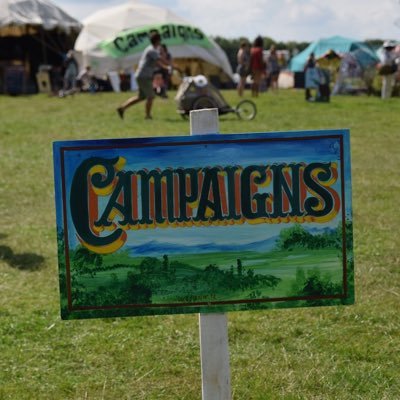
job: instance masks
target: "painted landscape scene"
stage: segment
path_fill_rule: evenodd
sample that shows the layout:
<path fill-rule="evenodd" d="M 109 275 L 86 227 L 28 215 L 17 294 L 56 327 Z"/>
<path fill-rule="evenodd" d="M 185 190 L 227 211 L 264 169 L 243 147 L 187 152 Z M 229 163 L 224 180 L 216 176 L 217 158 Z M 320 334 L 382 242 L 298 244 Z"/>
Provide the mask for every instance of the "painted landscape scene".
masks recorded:
<path fill-rule="evenodd" d="M 342 227 L 320 229 L 316 228 L 308 230 L 298 224 L 294 224 L 281 230 L 280 234 L 263 241 L 259 241 L 241 246 L 222 246 L 223 251 L 217 251 L 217 246 L 212 244 L 179 246 L 160 243 L 153 241 L 136 247 L 132 246 L 116 253 L 104 256 L 93 253 L 80 245 L 70 252 L 71 288 L 72 305 L 76 309 L 85 308 L 102 309 L 112 305 L 129 306 L 141 305 L 177 307 L 181 313 L 180 304 L 187 306 L 203 306 L 209 303 L 235 304 L 238 309 L 264 308 L 272 305 L 277 306 L 289 298 L 298 305 L 322 305 L 321 296 L 325 305 L 330 297 L 332 304 L 337 304 L 337 297 L 342 295 L 344 290 L 344 271 L 342 255 Z M 59 245 L 62 246 L 62 235 L 59 235 Z M 61 285 L 65 284 L 65 276 L 62 276 Z M 351 235 L 351 226 L 349 222 L 348 231 Z"/>

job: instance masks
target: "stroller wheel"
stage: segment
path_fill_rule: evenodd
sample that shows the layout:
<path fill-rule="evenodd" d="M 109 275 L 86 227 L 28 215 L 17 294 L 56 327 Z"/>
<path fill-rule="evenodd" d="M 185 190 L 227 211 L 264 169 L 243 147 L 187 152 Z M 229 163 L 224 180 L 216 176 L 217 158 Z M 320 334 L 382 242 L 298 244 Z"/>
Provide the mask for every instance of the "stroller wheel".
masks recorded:
<path fill-rule="evenodd" d="M 235 111 L 237 115 L 240 119 L 247 120 L 253 120 L 257 113 L 257 109 L 255 103 L 250 100 L 241 100 L 243 101 L 239 102 L 235 109 Z"/>
<path fill-rule="evenodd" d="M 192 108 L 193 110 L 197 110 L 209 108 L 218 108 L 218 106 L 216 102 L 212 97 L 206 96 L 201 96 L 199 97 L 193 101 Z"/>

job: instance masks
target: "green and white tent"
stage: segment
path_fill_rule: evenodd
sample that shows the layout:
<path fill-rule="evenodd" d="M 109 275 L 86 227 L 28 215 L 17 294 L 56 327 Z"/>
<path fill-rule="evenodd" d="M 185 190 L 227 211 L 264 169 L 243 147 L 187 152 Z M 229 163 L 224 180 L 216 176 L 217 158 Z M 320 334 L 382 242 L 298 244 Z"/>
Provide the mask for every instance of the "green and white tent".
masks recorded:
<path fill-rule="evenodd" d="M 138 62 L 143 49 L 150 43 L 148 35 L 152 30 L 158 30 L 161 34 L 163 43 L 167 45 L 175 63 L 191 74 L 200 73 L 207 75 L 216 75 L 220 74 L 226 79 L 231 79 L 232 75 L 231 66 L 225 53 L 214 40 L 206 36 L 199 27 L 193 26 L 188 22 L 167 9 L 147 4 L 134 0 L 117 6 L 100 10 L 83 20 L 83 28 L 75 43 L 75 47 L 81 64 L 90 65 L 96 75 L 104 75 L 111 71 L 131 70 Z M 197 71 L 192 67 L 196 63 Z"/>

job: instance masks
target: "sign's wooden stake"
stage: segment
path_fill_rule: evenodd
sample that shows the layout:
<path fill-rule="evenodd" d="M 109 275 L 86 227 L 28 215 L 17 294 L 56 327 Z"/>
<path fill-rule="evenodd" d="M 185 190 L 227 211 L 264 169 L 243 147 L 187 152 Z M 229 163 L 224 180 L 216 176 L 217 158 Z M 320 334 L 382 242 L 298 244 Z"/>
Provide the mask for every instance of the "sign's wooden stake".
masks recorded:
<path fill-rule="evenodd" d="M 205 314 L 201 313 L 199 317 L 200 346 L 201 356 L 202 380 L 202 400 L 231 400 L 230 370 L 229 357 L 227 318 L 225 313 L 216 314 L 218 313 Z"/>
<path fill-rule="evenodd" d="M 201 358 L 202 378 L 202 400 L 231 400 L 231 395 L 229 353 L 228 340 L 227 317 L 224 313 L 201 314 L 199 316 L 199 329 Z M 196 135 L 219 133 L 218 109 L 214 108 L 212 109 L 207 109 L 191 111 L 190 116 L 190 135 Z"/>

